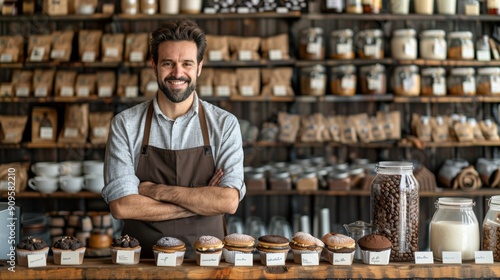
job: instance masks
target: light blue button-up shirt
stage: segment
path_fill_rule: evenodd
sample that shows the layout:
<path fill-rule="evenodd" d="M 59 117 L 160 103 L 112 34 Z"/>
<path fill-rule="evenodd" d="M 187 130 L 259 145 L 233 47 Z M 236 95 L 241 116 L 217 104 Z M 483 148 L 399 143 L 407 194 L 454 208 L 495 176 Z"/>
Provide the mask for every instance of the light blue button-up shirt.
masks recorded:
<path fill-rule="evenodd" d="M 102 196 L 107 203 L 125 196 L 138 193 L 139 179 L 135 174 L 139 159 L 144 132 L 147 110 L 150 103 L 145 102 L 125 110 L 115 116 L 112 121 L 106 149 L 104 173 L 105 185 L 102 191 Z M 247 190 L 244 182 L 242 138 L 239 124 L 237 118 L 232 114 L 205 101 L 201 101 L 205 110 L 210 144 L 212 148 L 216 169 L 222 169 L 224 174 L 219 185 L 238 189 L 242 200 Z M 198 113 L 198 97 L 194 92 L 194 100 L 192 108 L 185 114 L 173 121 L 161 112 L 156 97 L 153 99 L 154 111 L 152 119 L 149 145 L 164 149 L 177 150 L 203 146 L 203 138 Z"/>

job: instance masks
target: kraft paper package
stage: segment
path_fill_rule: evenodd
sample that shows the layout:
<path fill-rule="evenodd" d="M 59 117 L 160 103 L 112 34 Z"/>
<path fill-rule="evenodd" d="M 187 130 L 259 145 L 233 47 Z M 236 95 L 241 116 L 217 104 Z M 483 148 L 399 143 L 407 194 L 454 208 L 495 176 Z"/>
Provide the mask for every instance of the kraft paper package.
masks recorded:
<path fill-rule="evenodd" d="M 89 104 L 85 103 L 81 104 L 70 104 L 66 105 L 64 121 L 63 127 L 59 135 L 58 142 L 65 143 L 85 143 L 88 136 L 89 120 Z"/>
<path fill-rule="evenodd" d="M 35 97 L 47 97 L 51 95 L 52 93 L 53 86 L 55 74 L 55 70 L 51 69 L 36 69 L 34 70 L 33 81 L 33 92 Z"/>
<path fill-rule="evenodd" d="M 15 35 L 13 36 L 0 36 L 0 63 L 19 63 L 24 61 L 24 41 L 22 36 Z"/>
<path fill-rule="evenodd" d="M 57 110 L 55 108 L 45 107 L 34 107 L 32 111 L 31 126 L 31 138 L 33 143 L 51 143 L 55 142 L 57 138 L 58 118 Z"/>
<path fill-rule="evenodd" d="M 17 193 L 25 191 L 27 186 L 28 176 L 28 171 L 30 166 L 30 162 L 12 162 L 10 163 L 0 164 L 0 191 L 9 191 L 8 186 L 9 178 L 10 174 L 9 169 L 16 169 L 15 176 L 15 192 Z"/>
<path fill-rule="evenodd" d="M 93 112 L 89 113 L 90 139 L 91 144 L 103 144 L 107 143 L 107 139 L 108 137 L 110 124 L 112 119 L 114 115 L 113 112 Z"/>
<path fill-rule="evenodd" d="M 139 92 L 138 79 L 138 75 L 134 74 L 125 73 L 121 73 L 119 76 L 118 81 L 117 92 L 117 96 L 131 98 L 138 97 Z"/>
<path fill-rule="evenodd" d="M 286 60 L 290 58 L 289 53 L 289 39 L 288 34 L 284 33 L 285 34 L 280 34 L 266 38 L 261 39 L 261 46 L 260 46 L 262 53 L 262 58 L 270 60 Z"/>
<path fill-rule="evenodd" d="M 55 83 L 55 87 L 54 85 L 55 91 L 55 96 L 60 97 L 71 97 L 75 96 L 75 92 L 74 89 L 77 73 L 76 71 L 70 70 L 60 70 L 56 72 Z"/>
<path fill-rule="evenodd" d="M 155 74 L 153 69 L 149 68 L 145 68 L 141 70 L 140 85 L 141 83 L 140 90 L 141 92 L 144 96 L 149 97 L 155 96 L 158 90 L 158 85 Z M 205 70 L 201 71 L 205 73 Z"/>
<path fill-rule="evenodd" d="M 26 124 L 29 116 L 20 116 L 0 115 L 0 143 L 9 144 L 17 144 L 21 143 Z"/>
<path fill-rule="evenodd" d="M 237 83 L 237 94 L 241 96 L 260 96 L 260 68 L 237 68 L 235 71 Z"/>
<path fill-rule="evenodd" d="M 111 71 L 103 71 L 97 73 L 97 91 L 98 97 L 103 98 L 105 98 L 112 97 L 115 91 L 116 83 L 115 78 L 116 80 L 116 77 L 115 72 Z"/>
<path fill-rule="evenodd" d="M 31 96 L 32 90 L 33 75 L 33 71 L 29 70 L 17 70 L 17 69 L 13 71 L 13 73 L 11 83 L 12 83 L 15 96 L 18 97 L 27 97 Z"/>
<path fill-rule="evenodd" d="M 214 76 L 214 69 L 212 68 L 204 68 L 197 80 L 197 92 L 200 97 L 207 96 L 213 96 L 214 94 L 213 82 Z"/>
<path fill-rule="evenodd" d="M 290 67 L 285 67 L 281 68 L 265 68 L 261 69 L 261 80 L 263 85 L 261 95 L 266 96 L 294 96 L 294 92 L 291 85 L 291 81 L 293 73 L 293 69 Z"/>
<path fill-rule="evenodd" d="M 94 62 L 98 60 L 100 56 L 100 52 L 101 40 L 103 32 L 100 30 L 79 30 L 79 38 L 78 42 L 80 62 Z"/>
<path fill-rule="evenodd" d="M 214 89 L 214 96 L 228 97 L 237 93 L 236 87 L 237 83 L 235 71 L 231 69 L 214 69 L 214 77 L 213 81 Z"/>
<path fill-rule="evenodd" d="M 102 39 L 101 45 L 102 49 L 101 51 L 102 57 L 102 62 L 121 62 L 123 58 L 123 50 L 125 34 L 121 33 L 117 34 L 103 34 Z"/>
<path fill-rule="evenodd" d="M 78 74 L 75 85 L 75 90 L 77 98 L 78 97 L 85 97 L 96 96 L 96 87 L 97 75 L 95 74 Z"/>
<path fill-rule="evenodd" d="M 51 34 L 47 35 L 30 35 L 29 39 L 28 48 L 28 61 L 33 62 L 44 62 L 49 61 L 52 43 L 52 35 Z"/>
<path fill-rule="evenodd" d="M 231 36 L 229 39 L 229 43 L 231 56 L 231 60 L 236 61 L 252 61 L 259 60 L 260 56 L 258 52 L 261 38 L 259 37 L 250 37 Z"/>
<path fill-rule="evenodd" d="M 72 52 L 74 33 L 73 31 L 54 31 L 52 34 L 52 49 L 49 57 L 53 60 L 66 62 L 70 60 Z"/>
<path fill-rule="evenodd" d="M 279 132 L 278 139 L 280 142 L 289 143 L 295 143 L 300 127 L 300 117 L 299 115 L 284 113 L 286 112 L 280 112 L 278 115 Z"/>
<path fill-rule="evenodd" d="M 205 53 L 204 61 L 230 61 L 229 48 L 228 36 L 207 35 L 206 36 L 207 47 Z"/>
<path fill-rule="evenodd" d="M 127 33 L 125 40 L 125 46 L 124 61 L 133 62 L 143 62 L 147 60 L 148 51 L 149 33 Z"/>

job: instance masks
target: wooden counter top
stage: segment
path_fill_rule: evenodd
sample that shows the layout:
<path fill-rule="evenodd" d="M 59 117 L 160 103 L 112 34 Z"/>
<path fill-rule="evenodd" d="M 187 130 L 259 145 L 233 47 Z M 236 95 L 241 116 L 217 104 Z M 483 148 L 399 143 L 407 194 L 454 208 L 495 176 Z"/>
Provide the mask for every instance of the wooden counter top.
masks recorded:
<path fill-rule="evenodd" d="M 485 265 L 470 263 L 464 263 L 460 265 L 436 263 L 432 265 L 416 265 L 412 263 L 391 263 L 386 266 L 367 265 L 355 262 L 352 266 L 334 266 L 326 262 L 320 262 L 320 266 L 303 266 L 287 261 L 286 266 L 267 267 L 255 262 L 253 267 L 237 267 L 222 261 L 218 267 L 199 267 L 194 260 L 187 260 L 179 267 L 157 267 L 152 259 L 142 260 L 138 265 L 121 265 L 113 264 L 109 258 L 99 259 L 86 258 L 81 266 L 66 266 L 54 265 L 50 257 L 46 267 L 30 268 L 15 266 L 15 273 L 8 270 L 9 266 L 5 261 L 1 261 L 0 272 L 0 279 L 138 279 L 281 279 L 368 278 L 372 279 L 391 278 L 465 278 L 471 279 L 488 278 L 496 278 L 500 276 L 500 265 L 496 263 L 492 265 Z"/>

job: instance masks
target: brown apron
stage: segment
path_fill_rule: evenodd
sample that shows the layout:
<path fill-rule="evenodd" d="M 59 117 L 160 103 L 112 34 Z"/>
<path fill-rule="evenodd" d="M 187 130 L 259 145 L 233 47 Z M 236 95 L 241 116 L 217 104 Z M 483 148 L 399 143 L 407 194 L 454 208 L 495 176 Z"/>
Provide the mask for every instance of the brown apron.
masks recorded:
<path fill-rule="evenodd" d="M 192 187 L 207 186 L 215 171 L 215 165 L 209 140 L 206 120 L 202 104 L 199 101 L 199 119 L 203 136 L 204 146 L 180 150 L 170 150 L 149 146 L 149 137 L 153 112 L 153 101 L 148 109 L 141 152 L 136 173 L 141 182 L 150 181 L 159 184 Z M 174 237 L 184 241 L 187 248 L 185 258 L 195 258 L 193 244 L 201 235 L 212 235 L 222 240 L 225 235 L 225 224 L 223 214 L 214 216 L 204 216 L 198 215 L 186 218 L 155 222 L 151 222 L 136 220 L 125 220 L 122 235 L 127 234 L 138 239 L 142 247 L 141 258 L 154 258 L 152 247 L 161 236 Z"/>

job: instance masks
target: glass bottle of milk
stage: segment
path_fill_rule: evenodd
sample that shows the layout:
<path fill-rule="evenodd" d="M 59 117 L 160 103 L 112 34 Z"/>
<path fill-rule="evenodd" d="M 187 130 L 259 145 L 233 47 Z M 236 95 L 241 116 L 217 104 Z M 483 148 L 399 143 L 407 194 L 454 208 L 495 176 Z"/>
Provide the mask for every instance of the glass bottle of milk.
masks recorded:
<path fill-rule="evenodd" d="M 436 211 L 433 216 L 430 225 L 430 248 L 433 253 L 435 259 L 442 260 L 442 252 L 446 251 L 461 252 L 462 260 L 474 260 L 474 252 L 479 250 L 480 246 L 480 231 L 478 221 L 473 210 L 474 203 L 472 199 L 465 198 L 443 197 L 436 200 Z"/>

